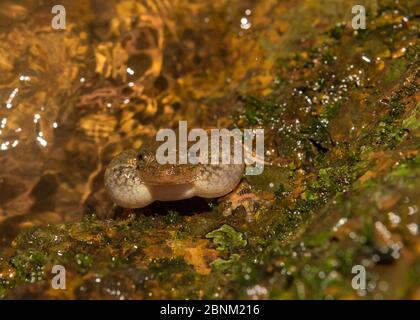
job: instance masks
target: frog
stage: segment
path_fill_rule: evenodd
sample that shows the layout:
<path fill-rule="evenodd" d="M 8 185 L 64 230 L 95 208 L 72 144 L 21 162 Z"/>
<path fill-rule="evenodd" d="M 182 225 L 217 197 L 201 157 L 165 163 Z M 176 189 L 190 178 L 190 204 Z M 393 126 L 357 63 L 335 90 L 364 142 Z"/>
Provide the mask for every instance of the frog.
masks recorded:
<path fill-rule="evenodd" d="M 139 150 L 129 149 L 122 152 L 112 159 L 105 171 L 105 187 L 112 201 L 122 208 L 130 209 L 143 208 L 155 201 L 174 201 L 197 197 L 210 199 L 224 196 L 232 191 L 240 182 L 244 172 L 245 164 L 232 162 L 215 164 L 208 163 L 186 164 L 160 164 L 156 158 L 156 151 L 160 144 L 152 139 L 143 144 Z"/>

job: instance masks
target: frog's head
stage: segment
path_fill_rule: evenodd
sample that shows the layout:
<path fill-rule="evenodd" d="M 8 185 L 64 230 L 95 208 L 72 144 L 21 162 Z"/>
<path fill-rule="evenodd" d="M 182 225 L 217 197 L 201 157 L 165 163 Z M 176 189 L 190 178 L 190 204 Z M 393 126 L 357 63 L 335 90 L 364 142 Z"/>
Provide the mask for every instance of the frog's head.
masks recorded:
<path fill-rule="evenodd" d="M 136 154 L 135 160 L 136 162 L 136 169 L 142 182 L 147 185 L 163 185 L 186 184 L 191 183 L 195 180 L 197 171 L 197 165 L 185 164 L 162 164 L 157 161 L 156 156 L 156 151 L 159 146 L 158 142 L 153 141 L 151 142 L 146 142 Z"/>

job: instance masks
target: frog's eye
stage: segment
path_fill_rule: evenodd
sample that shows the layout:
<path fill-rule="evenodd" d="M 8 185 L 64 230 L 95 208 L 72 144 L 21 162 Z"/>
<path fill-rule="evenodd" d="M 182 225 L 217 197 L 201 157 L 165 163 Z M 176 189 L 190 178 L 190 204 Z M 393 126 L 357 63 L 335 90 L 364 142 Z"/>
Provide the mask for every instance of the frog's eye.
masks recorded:
<path fill-rule="evenodd" d="M 145 160 L 145 155 L 142 153 L 138 153 L 136 157 L 137 161 L 141 161 Z"/>

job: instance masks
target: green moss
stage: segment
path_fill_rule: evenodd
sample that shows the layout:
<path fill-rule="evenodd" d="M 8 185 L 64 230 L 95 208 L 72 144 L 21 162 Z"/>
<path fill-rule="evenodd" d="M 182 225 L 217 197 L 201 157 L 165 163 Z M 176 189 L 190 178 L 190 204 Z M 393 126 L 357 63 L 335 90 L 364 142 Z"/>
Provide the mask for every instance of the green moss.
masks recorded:
<path fill-rule="evenodd" d="M 169 210 L 166 216 L 165 214 L 165 220 L 168 225 L 170 225 L 179 222 L 179 216 L 178 212 L 170 210 L 170 212 Z"/>
<path fill-rule="evenodd" d="M 405 131 L 400 125 L 394 123 L 384 122 L 380 122 L 373 133 L 369 136 L 373 144 L 379 145 L 386 144 L 387 148 L 393 148 L 399 143 L 403 140 Z"/>
<path fill-rule="evenodd" d="M 265 100 L 259 99 L 255 97 L 251 96 L 242 97 L 242 101 L 244 106 L 243 112 L 239 115 L 235 116 L 244 119 L 251 125 L 263 125 L 269 123 L 273 119 L 272 117 L 277 107 L 272 102 Z"/>
<path fill-rule="evenodd" d="M 393 168 L 393 170 L 389 172 L 386 178 L 387 179 L 393 181 L 397 179 L 404 178 L 411 178 L 415 177 L 418 173 L 418 169 L 420 166 L 420 156 L 418 156 L 408 159 L 403 163 L 399 164 Z"/>
<path fill-rule="evenodd" d="M 243 239 L 243 235 L 235 230 L 231 226 L 224 224 L 218 229 L 212 231 L 206 234 L 206 238 L 211 239 L 216 246 L 217 250 L 224 251 L 232 252 L 245 247 L 247 244 L 247 240 Z"/>
<path fill-rule="evenodd" d="M 415 115 L 411 115 L 411 116 L 403 120 L 402 126 L 404 129 L 411 130 L 415 130 L 420 129 L 420 119 Z"/>
<path fill-rule="evenodd" d="M 331 119 L 339 114 L 339 111 L 343 104 L 343 102 L 341 101 L 335 101 L 337 102 L 332 102 L 327 104 L 325 107 L 325 111 L 322 115 L 321 113 L 321 117 L 327 119 Z"/>
<path fill-rule="evenodd" d="M 284 185 L 282 184 L 280 184 L 276 189 L 274 192 L 274 194 L 277 200 L 280 201 L 287 195 L 287 192 Z"/>
<path fill-rule="evenodd" d="M 330 238 L 331 236 L 331 232 L 327 231 L 323 231 L 325 232 L 320 232 L 311 236 L 306 239 L 305 244 L 306 246 L 310 248 L 311 247 L 318 248 L 326 244 Z"/>
<path fill-rule="evenodd" d="M 214 269 L 223 273 L 230 273 L 234 272 L 234 268 L 239 261 L 241 257 L 237 254 L 232 254 L 228 260 L 222 259 L 217 259 L 212 262 L 211 265 Z"/>
<path fill-rule="evenodd" d="M 331 37 L 332 37 L 338 40 L 341 39 L 342 36 L 345 30 L 345 24 L 341 23 L 337 23 L 334 28 L 330 31 Z"/>
<path fill-rule="evenodd" d="M 16 276 L 15 274 L 14 284 L 22 281 L 27 282 L 35 282 L 41 280 L 45 277 L 45 273 L 44 268 L 48 260 L 44 253 L 39 251 L 30 250 L 25 252 L 19 252 L 16 256 L 12 257 L 10 263 L 15 268 Z"/>
<path fill-rule="evenodd" d="M 81 270 L 84 270 L 91 267 L 93 263 L 93 261 L 92 257 L 88 254 L 79 253 L 75 255 L 75 261 L 77 265 L 81 267 Z"/>
<path fill-rule="evenodd" d="M 149 270 L 151 275 L 158 279 L 162 281 L 167 281 L 171 279 L 175 274 L 179 274 L 183 273 L 188 274 L 187 270 L 190 270 L 189 266 L 186 263 L 184 259 L 180 257 L 178 257 L 171 259 L 165 258 L 159 259 L 155 259 L 150 262 L 148 270 Z"/>
<path fill-rule="evenodd" d="M 399 60 L 393 60 L 391 64 L 388 72 L 385 76 L 385 80 L 388 81 L 394 81 L 400 78 L 407 69 L 408 64 L 405 60 L 401 59 L 397 59 Z"/>

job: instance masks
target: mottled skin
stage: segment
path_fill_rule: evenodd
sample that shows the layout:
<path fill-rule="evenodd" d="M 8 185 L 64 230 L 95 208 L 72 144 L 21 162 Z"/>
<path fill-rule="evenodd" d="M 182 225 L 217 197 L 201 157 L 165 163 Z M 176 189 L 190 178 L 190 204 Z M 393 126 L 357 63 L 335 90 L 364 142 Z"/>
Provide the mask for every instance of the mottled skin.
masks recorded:
<path fill-rule="evenodd" d="M 195 165 L 189 164 L 181 165 L 159 164 L 155 158 L 157 143 L 153 142 L 144 144 L 139 151 L 127 150 L 115 157 L 108 166 L 105 173 L 105 186 L 110 196 L 115 203 L 124 208 L 140 208 L 146 206 L 156 200 L 163 201 L 171 201 L 185 199 L 195 196 L 206 198 L 216 198 L 226 195 L 236 187 L 242 178 L 244 168 L 244 164 L 228 164 L 210 165 L 199 164 Z"/>

